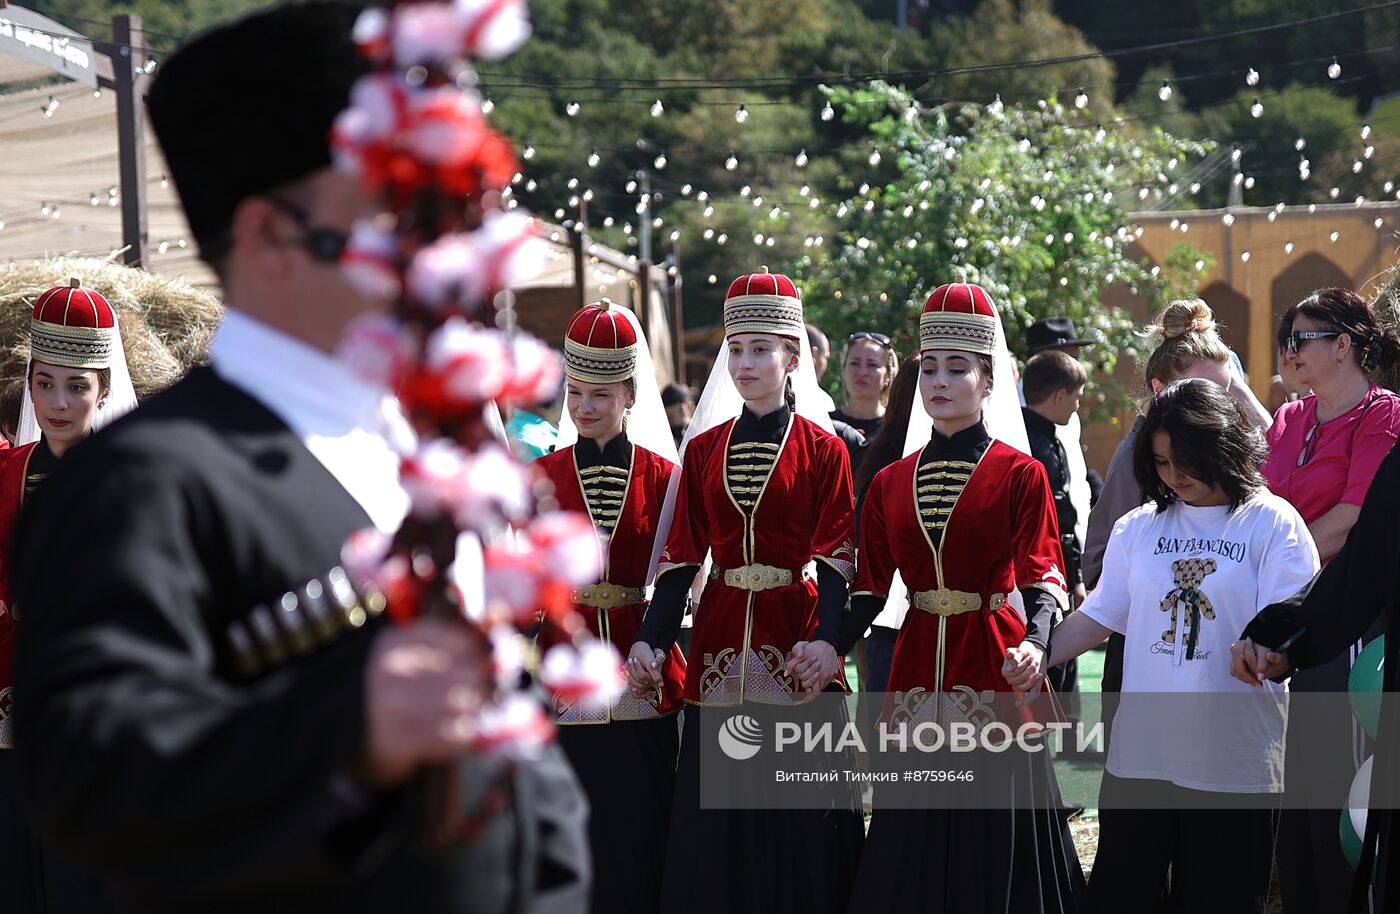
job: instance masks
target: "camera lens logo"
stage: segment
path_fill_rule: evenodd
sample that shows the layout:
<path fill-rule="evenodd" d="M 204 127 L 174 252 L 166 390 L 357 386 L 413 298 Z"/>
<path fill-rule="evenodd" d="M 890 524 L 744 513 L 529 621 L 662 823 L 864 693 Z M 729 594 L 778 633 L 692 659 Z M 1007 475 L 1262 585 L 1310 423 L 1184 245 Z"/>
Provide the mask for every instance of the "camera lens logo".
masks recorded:
<path fill-rule="evenodd" d="M 740 713 L 730 717 L 721 727 L 718 732 L 718 741 L 723 752 L 733 760 L 747 760 L 756 755 L 761 747 L 762 741 L 762 730 L 760 724 L 752 717 Z"/>

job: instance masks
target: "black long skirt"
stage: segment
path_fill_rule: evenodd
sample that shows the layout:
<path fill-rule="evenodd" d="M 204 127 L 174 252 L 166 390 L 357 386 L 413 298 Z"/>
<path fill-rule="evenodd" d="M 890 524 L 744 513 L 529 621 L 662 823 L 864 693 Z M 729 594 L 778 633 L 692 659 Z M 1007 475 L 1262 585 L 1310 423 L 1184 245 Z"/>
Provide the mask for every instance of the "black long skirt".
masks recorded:
<path fill-rule="evenodd" d="M 673 715 L 652 720 L 615 722 L 601 725 L 560 725 L 559 742 L 574 769 L 590 805 L 589 838 L 593 860 L 591 910 L 600 914 L 623 912 L 646 914 L 662 910 L 661 876 L 670 821 L 679 739 L 677 718 Z"/>
<path fill-rule="evenodd" d="M 856 809 L 798 810 L 700 809 L 699 714 L 686 710 L 662 890 L 667 914 L 713 914 L 714 910 L 792 914 L 839 914 L 846 910 L 864 839 L 863 818 Z"/>
<path fill-rule="evenodd" d="M 1016 765 L 1009 788 L 1024 800 L 1013 809 L 908 809 L 879 807 L 879 785 L 876 789 L 876 803 L 850 907 L 851 914 L 879 911 L 919 912 L 923 914 L 1069 914 L 1081 910 L 1085 884 L 1048 756 L 1041 752 Z"/>

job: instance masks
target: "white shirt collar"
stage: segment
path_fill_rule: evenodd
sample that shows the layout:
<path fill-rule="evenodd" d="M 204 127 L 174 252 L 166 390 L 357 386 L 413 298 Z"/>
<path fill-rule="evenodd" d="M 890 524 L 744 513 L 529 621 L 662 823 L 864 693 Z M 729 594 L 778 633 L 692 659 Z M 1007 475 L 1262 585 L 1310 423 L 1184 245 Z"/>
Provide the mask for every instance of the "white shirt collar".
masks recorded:
<path fill-rule="evenodd" d="M 229 308 L 208 347 L 213 370 L 229 383 L 247 393 L 280 418 L 369 515 L 377 527 L 386 532 L 395 531 L 408 509 L 408 499 L 398 482 L 399 452 L 412 447 L 412 434 L 392 395 L 353 373 L 337 359 L 235 309 Z"/>
<path fill-rule="evenodd" d="M 231 307 L 211 340 L 209 347 L 210 362 L 218 375 L 256 398 L 298 433 L 334 434 L 337 427 L 347 431 L 357 426 L 374 427 L 387 392 L 356 375 L 335 358 Z"/>

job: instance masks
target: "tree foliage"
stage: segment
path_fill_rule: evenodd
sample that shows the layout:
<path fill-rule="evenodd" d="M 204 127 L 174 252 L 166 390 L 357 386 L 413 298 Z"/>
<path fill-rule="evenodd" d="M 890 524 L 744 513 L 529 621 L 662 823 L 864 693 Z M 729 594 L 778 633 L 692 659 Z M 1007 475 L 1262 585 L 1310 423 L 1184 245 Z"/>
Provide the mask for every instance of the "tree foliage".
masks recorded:
<path fill-rule="evenodd" d="M 917 316 L 928 293 L 946 281 L 981 283 L 997 302 L 1013 352 L 1022 349 L 1025 329 L 1036 319 L 1060 314 L 1071 317 L 1080 331 L 1107 344 L 1085 353 L 1109 371 L 1118 352 L 1142 347 L 1129 313 L 1100 304 L 1101 290 L 1122 283 L 1155 304 L 1181 284 L 1180 277 L 1149 271 L 1126 254 L 1134 235 L 1129 215 L 1143 192 L 1160 186 L 1210 147 L 1153 130 L 1136 139 L 1071 126 L 1064 105 L 1054 98 L 1033 106 L 951 106 L 909 116 L 909 94 L 878 82 L 867 89 L 829 88 L 826 93 L 852 123 L 862 126 L 882 153 L 880 181 L 858 186 L 829 213 L 841 232 L 825 254 L 806 253 L 793 264 L 810 315 L 828 331 L 838 334 L 869 328 L 891 329 L 901 353 L 916 348 Z M 1201 273 L 1209 266 L 1194 252 L 1179 252 L 1171 262 L 1178 266 L 1186 259 Z"/>

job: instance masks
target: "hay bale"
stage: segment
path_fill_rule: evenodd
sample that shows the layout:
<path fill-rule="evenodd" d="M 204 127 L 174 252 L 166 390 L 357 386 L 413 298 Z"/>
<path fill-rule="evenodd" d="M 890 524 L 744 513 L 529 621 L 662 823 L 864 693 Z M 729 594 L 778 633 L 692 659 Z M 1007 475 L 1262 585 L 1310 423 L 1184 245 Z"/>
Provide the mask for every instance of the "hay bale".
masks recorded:
<path fill-rule="evenodd" d="M 103 295 L 117 312 L 127 361 L 138 398 L 145 397 L 174 383 L 194 364 L 205 361 L 208 342 L 221 317 L 223 307 L 215 296 L 185 283 L 138 269 L 94 259 L 58 258 L 49 260 L 18 262 L 0 265 L 0 383 L 24 374 L 29 352 L 28 327 L 35 300 L 47 289 L 65 284 L 72 275 Z"/>

